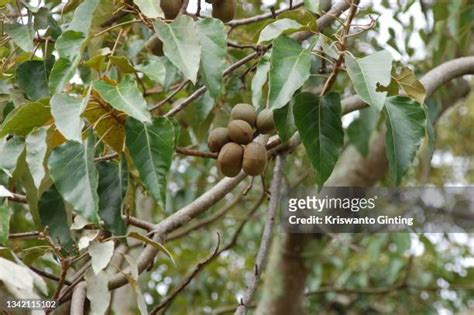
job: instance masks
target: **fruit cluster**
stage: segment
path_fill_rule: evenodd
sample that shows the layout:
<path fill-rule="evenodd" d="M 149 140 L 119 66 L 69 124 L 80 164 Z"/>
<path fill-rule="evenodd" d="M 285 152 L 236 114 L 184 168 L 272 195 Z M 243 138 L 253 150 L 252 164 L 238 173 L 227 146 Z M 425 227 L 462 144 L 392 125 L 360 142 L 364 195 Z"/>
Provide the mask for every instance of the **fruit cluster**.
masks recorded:
<path fill-rule="evenodd" d="M 231 119 L 227 128 L 221 127 L 212 130 L 208 138 L 208 146 L 211 152 L 218 152 L 217 164 L 220 171 L 223 175 L 230 177 L 236 176 L 243 169 L 246 174 L 252 176 L 257 176 L 263 174 L 267 161 L 267 151 L 264 145 L 257 142 L 252 142 L 254 138 L 258 133 L 265 134 L 271 133 L 275 129 L 272 111 L 267 109 L 262 110 L 258 115 L 254 107 L 248 104 L 241 103 L 234 106 L 231 112 Z M 256 133 L 253 129 L 256 128 Z"/>

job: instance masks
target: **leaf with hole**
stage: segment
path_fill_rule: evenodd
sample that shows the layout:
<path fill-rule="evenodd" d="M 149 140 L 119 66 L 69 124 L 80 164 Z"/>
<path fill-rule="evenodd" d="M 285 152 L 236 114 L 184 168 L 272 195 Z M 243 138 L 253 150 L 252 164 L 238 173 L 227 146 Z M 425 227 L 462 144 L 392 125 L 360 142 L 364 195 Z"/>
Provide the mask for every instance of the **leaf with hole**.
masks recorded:
<path fill-rule="evenodd" d="M 377 52 L 363 58 L 354 58 L 350 53 L 346 52 L 345 57 L 347 72 L 359 97 L 365 102 L 371 106 L 377 111 L 382 111 L 388 93 L 383 91 L 378 92 L 378 87 L 381 86 L 387 87 L 390 83 L 391 78 L 392 56 L 388 51 L 383 50 L 378 52 Z"/>

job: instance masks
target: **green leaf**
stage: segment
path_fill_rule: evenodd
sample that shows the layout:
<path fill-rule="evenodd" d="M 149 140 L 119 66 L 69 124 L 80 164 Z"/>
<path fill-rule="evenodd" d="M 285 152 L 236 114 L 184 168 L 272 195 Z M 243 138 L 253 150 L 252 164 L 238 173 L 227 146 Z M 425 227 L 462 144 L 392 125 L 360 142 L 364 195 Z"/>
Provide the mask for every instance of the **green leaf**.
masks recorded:
<path fill-rule="evenodd" d="M 93 88 L 99 93 L 101 97 L 113 107 L 128 114 L 129 116 L 133 117 L 142 122 L 151 122 L 151 116 L 148 110 L 146 102 L 142 94 L 134 82 L 126 78 L 117 85 L 114 86 L 103 81 L 93 81 Z"/>
<path fill-rule="evenodd" d="M 156 81 L 162 85 L 164 85 L 165 80 L 166 76 L 166 68 L 162 61 L 158 59 L 151 59 L 145 64 L 136 65 L 135 68 L 136 70 L 141 72 L 148 76 L 152 80 Z"/>
<path fill-rule="evenodd" d="M 56 185 L 58 190 L 66 201 L 73 206 L 77 213 L 91 222 L 98 223 L 98 196 L 97 192 L 98 182 L 98 175 L 93 161 L 94 155 L 94 143 L 89 139 L 88 143 L 84 145 L 75 141 L 69 141 L 53 149 L 48 161 L 48 167 L 50 171 L 50 175 Z"/>
<path fill-rule="evenodd" d="M 144 235 L 140 234 L 137 232 L 130 232 L 127 237 L 134 238 L 152 246 L 156 249 L 163 252 L 165 255 L 169 257 L 174 265 L 176 265 L 175 261 L 172 255 L 166 247 L 160 243 L 153 240 Z"/>
<path fill-rule="evenodd" d="M 294 105 L 292 101 L 285 106 L 281 108 L 273 110 L 273 114 L 274 120 L 277 131 L 280 138 L 283 143 L 287 142 L 289 140 L 296 130 L 293 111 L 293 107 Z"/>
<path fill-rule="evenodd" d="M 26 160 L 35 186 L 38 190 L 46 174 L 44 163 L 45 158 L 47 151 L 47 128 L 44 127 L 33 130 L 25 139 Z"/>
<path fill-rule="evenodd" d="M 125 126 L 126 142 L 131 157 L 139 173 L 140 178 L 153 197 L 164 210 L 165 210 L 167 186 L 167 177 L 171 164 L 176 141 L 175 127 L 171 119 L 163 117 L 158 117 L 154 119 L 152 124 L 144 124 L 132 118 L 128 119 Z"/>
<path fill-rule="evenodd" d="M 211 18 L 205 18 L 199 20 L 196 24 L 199 31 L 199 37 L 201 49 L 201 73 L 202 79 L 209 91 L 209 94 L 215 99 L 219 96 L 221 88 L 221 82 L 225 68 L 226 62 L 226 50 L 227 46 L 226 42 L 227 36 L 226 30 L 224 25 L 220 20 Z"/>
<path fill-rule="evenodd" d="M 0 138 L 9 134 L 13 134 L 21 136 L 25 136 L 32 131 L 36 127 L 44 126 L 52 117 L 48 106 L 47 105 L 47 98 L 36 102 L 27 103 L 16 108 L 10 112 L 0 128 Z"/>
<path fill-rule="evenodd" d="M 399 75 L 394 76 L 394 78 L 399 85 L 405 92 L 408 96 L 412 98 L 419 103 L 423 104 L 426 96 L 426 92 L 424 87 L 418 80 L 413 72 L 407 67 L 403 67 Z"/>
<path fill-rule="evenodd" d="M 160 1 L 158 0 L 133 0 L 133 1 L 139 8 L 141 12 L 149 18 L 155 18 L 164 17 L 163 11 L 162 10 L 160 6 Z"/>
<path fill-rule="evenodd" d="M 340 97 L 339 93 L 331 92 L 326 95 L 321 97 L 308 92 L 303 92 L 296 96 L 294 102 L 294 118 L 303 144 L 306 150 L 309 159 L 315 171 L 316 179 L 319 187 L 321 188 L 332 172 L 342 149 L 344 141 L 344 135 L 342 127 Z"/>
<path fill-rule="evenodd" d="M 369 108 L 365 108 L 359 111 L 360 115 L 351 123 L 347 129 L 347 133 L 349 138 L 351 142 L 356 148 L 362 156 L 366 157 L 368 153 L 369 147 L 370 136 L 372 132 L 376 125 L 377 119 L 377 113 L 373 109 Z"/>
<path fill-rule="evenodd" d="M 21 24 L 4 24 L 3 27 L 4 31 L 11 37 L 15 44 L 23 50 L 28 53 L 32 52 L 34 48 L 33 37 L 34 39 L 34 30 L 32 24 L 25 25 Z"/>
<path fill-rule="evenodd" d="M 24 139 L 15 137 L 7 141 L 2 141 L 0 144 L 0 170 L 3 170 L 11 178 L 12 174 L 16 167 L 18 159 L 24 148 Z"/>
<path fill-rule="evenodd" d="M 194 84 L 196 83 L 197 75 L 200 63 L 201 55 L 201 46 L 199 40 L 199 33 L 196 24 L 192 18 L 188 16 L 181 15 L 172 22 L 168 24 L 160 20 L 157 20 L 154 25 L 155 30 L 159 37 L 163 42 L 164 55 L 184 74 L 184 76 Z"/>
<path fill-rule="evenodd" d="M 10 209 L 4 205 L 0 205 L 0 244 L 5 245 L 8 240 L 9 236 L 9 230 L 11 213 Z"/>
<path fill-rule="evenodd" d="M 66 93 L 60 93 L 54 95 L 51 99 L 51 113 L 54 118 L 56 126 L 61 133 L 66 139 L 82 142 L 82 129 L 84 125 L 81 115 L 88 103 L 88 97 L 81 99 L 71 96 Z"/>
<path fill-rule="evenodd" d="M 287 104 L 291 99 L 293 95 L 303 84 L 310 76 L 311 56 L 309 50 L 301 48 L 300 44 L 294 40 L 284 36 L 281 36 L 273 42 L 273 50 L 271 54 L 271 66 L 269 74 L 269 87 L 268 102 L 271 109 L 281 108 Z"/>
<path fill-rule="evenodd" d="M 35 60 L 32 60 L 21 63 L 16 70 L 16 77 L 18 86 L 22 89 L 30 100 L 34 101 L 43 97 L 48 96 L 48 78 L 50 70 L 49 65 L 45 61 Z"/>
<path fill-rule="evenodd" d="M 304 5 L 307 10 L 314 13 L 318 13 L 319 11 L 319 0 L 304 0 Z"/>
<path fill-rule="evenodd" d="M 387 132 L 386 137 L 387 155 L 389 163 L 390 173 L 397 186 L 400 184 L 402 178 L 408 170 L 420 146 L 425 134 L 426 118 L 425 112 L 422 106 L 415 101 L 407 97 L 397 96 L 387 98 L 385 109 Z"/>
<path fill-rule="evenodd" d="M 56 42 L 55 47 L 59 55 L 59 57 L 69 59 L 77 54 L 80 50 L 81 46 L 84 41 L 86 37 L 84 33 L 71 30 L 62 33 Z"/>
<path fill-rule="evenodd" d="M 41 222 L 43 226 L 48 227 L 48 232 L 54 241 L 62 246 L 62 248 L 69 252 L 73 249 L 74 242 L 71 236 L 67 215 L 64 202 L 55 186 L 52 186 L 42 194 L 39 203 L 39 213 Z"/>
<path fill-rule="evenodd" d="M 80 4 L 76 9 L 73 16 L 72 20 L 69 25 L 67 29 L 69 31 L 83 32 L 87 36 L 91 27 L 93 15 L 99 4 L 99 0 L 86 0 Z"/>
<path fill-rule="evenodd" d="M 114 249 L 114 241 L 110 240 L 105 242 L 99 242 L 95 241 L 91 243 L 88 249 L 88 252 L 91 257 L 91 264 L 95 275 L 99 274 L 99 272 L 106 268 L 110 261 L 113 255 Z"/>
<path fill-rule="evenodd" d="M 323 34 L 319 34 L 319 43 L 325 54 L 334 59 L 337 59 L 339 56 L 339 52 L 336 46 L 335 45 L 336 42 L 332 41 L 331 38 L 328 37 Z"/>
<path fill-rule="evenodd" d="M 80 60 L 80 54 L 78 54 L 75 59 L 76 60 L 71 61 L 65 58 L 61 58 L 56 61 L 51 71 L 49 79 L 49 89 L 51 94 L 55 94 L 63 91 L 64 87 L 68 84 L 76 72 L 78 64 Z"/>
<path fill-rule="evenodd" d="M 122 163 L 118 164 L 114 162 L 101 161 L 97 166 L 99 177 L 98 191 L 99 199 L 99 216 L 105 222 L 105 227 L 115 235 L 126 235 L 126 227 L 122 218 L 122 206 L 128 185 L 128 178 L 125 159 L 122 159 Z"/>
<path fill-rule="evenodd" d="M 267 81 L 268 75 L 270 68 L 270 64 L 269 55 L 267 54 L 262 57 L 257 66 L 255 74 L 251 81 L 252 99 L 252 103 L 254 107 L 259 108 L 262 106 L 263 90 L 264 85 Z"/>
<path fill-rule="evenodd" d="M 278 20 L 267 25 L 261 32 L 259 37 L 258 42 L 259 43 L 267 42 L 272 40 L 283 34 L 287 35 L 297 31 L 303 28 L 305 26 L 292 19 L 284 18 L 279 20 Z"/>
<path fill-rule="evenodd" d="M 135 69 L 131 64 L 127 58 L 123 56 L 110 56 L 109 59 L 111 62 L 112 63 L 118 67 L 122 73 L 135 73 Z"/>
<path fill-rule="evenodd" d="M 345 52 L 345 60 L 347 68 L 347 71 L 352 81 L 355 90 L 361 99 L 378 111 L 382 110 L 385 102 L 387 93 L 385 92 L 378 92 L 377 87 L 382 86 L 387 87 L 390 83 L 391 78 L 392 56 L 388 51 L 382 50 L 360 59 L 356 59 L 349 53 Z"/>

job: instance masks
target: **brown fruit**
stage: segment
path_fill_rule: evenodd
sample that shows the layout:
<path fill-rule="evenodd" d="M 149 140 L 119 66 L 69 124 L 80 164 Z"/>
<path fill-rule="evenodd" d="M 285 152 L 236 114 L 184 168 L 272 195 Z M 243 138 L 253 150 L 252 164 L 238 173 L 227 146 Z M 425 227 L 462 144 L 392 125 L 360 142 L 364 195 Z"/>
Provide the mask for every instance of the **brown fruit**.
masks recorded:
<path fill-rule="evenodd" d="M 246 144 L 251 142 L 253 138 L 253 130 L 251 126 L 245 121 L 241 120 L 232 120 L 228 125 L 228 131 L 230 139 L 235 142 L 239 144 Z"/>
<path fill-rule="evenodd" d="M 212 7 L 212 16 L 219 19 L 224 22 L 228 22 L 232 20 L 234 17 L 236 4 L 235 0 L 220 0 L 218 1 L 214 1 Z"/>
<path fill-rule="evenodd" d="M 267 134 L 273 132 L 275 128 L 274 120 L 273 115 L 273 111 L 268 109 L 264 109 L 258 114 L 256 123 L 256 127 L 259 132 L 263 134 Z"/>
<path fill-rule="evenodd" d="M 241 103 L 234 106 L 231 111 L 231 120 L 243 120 L 247 122 L 253 127 L 255 126 L 257 115 L 256 111 L 254 107 L 248 104 L 242 103 Z"/>
<path fill-rule="evenodd" d="M 267 151 L 265 147 L 261 144 L 256 142 L 251 142 L 245 147 L 243 159 L 243 169 L 246 174 L 250 176 L 257 176 L 263 174 L 266 166 L 267 160 Z"/>
<path fill-rule="evenodd" d="M 220 127 L 211 131 L 208 138 L 208 146 L 211 152 L 219 152 L 223 146 L 229 142 L 230 142 L 230 139 L 228 133 L 228 129 L 226 128 Z"/>
<path fill-rule="evenodd" d="M 148 40 L 145 45 L 148 50 L 152 53 L 157 56 L 162 56 L 164 55 L 163 48 L 163 43 L 159 37 L 155 34 L 156 35 L 152 35 Z"/>
<path fill-rule="evenodd" d="M 166 19 L 174 19 L 179 13 L 182 6 L 182 0 L 161 0 L 160 2 L 160 6 L 163 11 L 164 14 Z"/>
<path fill-rule="evenodd" d="M 221 173 L 226 176 L 231 177 L 238 175 L 242 167 L 242 165 L 244 150 L 241 146 L 235 143 L 231 142 L 224 145 L 219 153 L 217 161 L 218 167 Z"/>

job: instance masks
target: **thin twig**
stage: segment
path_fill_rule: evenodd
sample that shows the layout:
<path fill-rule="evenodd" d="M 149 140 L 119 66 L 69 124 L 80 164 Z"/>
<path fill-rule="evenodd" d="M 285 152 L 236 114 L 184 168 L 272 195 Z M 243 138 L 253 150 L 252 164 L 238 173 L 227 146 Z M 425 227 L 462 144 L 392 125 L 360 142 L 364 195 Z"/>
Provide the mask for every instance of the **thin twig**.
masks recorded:
<path fill-rule="evenodd" d="M 150 107 L 150 112 L 152 112 L 158 109 L 167 103 L 177 94 L 183 89 L 185 88 L 190 81 L 189 80 L 185 80 L 171 93 L 164 99 L 151 108 Z"/>
<path fill-rule="evenodd" d="M 247 18 L 235 20 L 229 22 L 226 24 L 234 28 L 238 26 L 250 24 L 259 22 L 268 19 L 277 17 L 280 14 L 284 12 L 290 11 L 301 7 L 305 4 L 304 3 L 303 1 L 293 4 L 292 8 L 286 8 L 278 10 L 275 10 L 272 14 L 272 12 Z"/>
<path fill-rule="evenodd" d="M 156 314 L 162 309 L 168 306 L 176 297 L 181 291 L 185 289 L 188 284 L 194 279 L 203 268 L 211 262 L 214 258 L 218 256 L 221 241 L 221 237 L 219 233 L 217 233 L 218 238 L 216 247 L 212 254 L 204 260 L 198 263 L 195 267 L 193 271 L 187 276 L 185 278 L 181 283 L 174 288 L 171 293 L 162 300 L 149 314 Z"/>
<path fill-rule="evenodd" d="M 250 305 L 252 298 L 255 293 L 260 275 L 265 267 L 271 242 L 274 223 L 277 208 L 279 204 L 281 193 L 281 188 L 283 173 L 284 156 L 277 156 L 273 174 L 273 178 L 270 190 L 271 194 L 269 206 L 267 214 L 267 219 L 265 224 L 259 249 L 257 255 L 255 265 L 255 271 L 251 276 L 247 284 L 247 288 L 241 301 L 235 312 L 235 315 L 242 315 L 246 314 L 247 306 Z"/>

